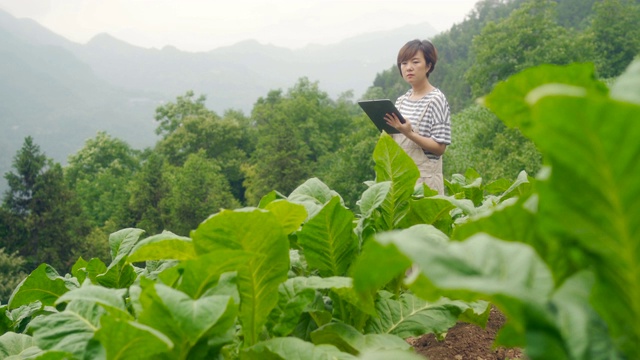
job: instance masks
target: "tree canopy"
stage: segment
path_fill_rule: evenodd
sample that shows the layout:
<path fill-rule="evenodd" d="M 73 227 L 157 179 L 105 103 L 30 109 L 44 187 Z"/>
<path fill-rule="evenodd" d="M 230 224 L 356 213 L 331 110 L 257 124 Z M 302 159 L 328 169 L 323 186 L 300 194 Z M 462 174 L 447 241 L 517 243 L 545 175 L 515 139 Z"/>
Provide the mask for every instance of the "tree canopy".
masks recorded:
<path fill-rule="evenodd" d="M 81 239 L 88 234 L 90 229 L 74 192 L 68 189 L 64 181 L 62 166 L 48 159 L 31 137 L 27 137 L 14 159 L 13 166 L 15 172 L 10 172 L 5 175 L 10 187 L 3 198 L 1 231 L 7 252 L 17 252 L 25 258 L 28 267 L 44 262 L 58 266 L 63 269 L 70 267 L 78 251 L 82 251 Z"/>

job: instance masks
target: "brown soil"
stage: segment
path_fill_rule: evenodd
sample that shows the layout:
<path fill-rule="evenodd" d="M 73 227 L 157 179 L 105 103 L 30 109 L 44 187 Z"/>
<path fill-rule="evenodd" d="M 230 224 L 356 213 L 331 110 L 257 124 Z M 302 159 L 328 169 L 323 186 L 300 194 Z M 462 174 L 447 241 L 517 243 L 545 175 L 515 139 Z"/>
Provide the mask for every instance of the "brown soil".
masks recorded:
<path fill-rule="evenodd" d="M 476 325 L 460 322 L 448 331 L 444 340 L 438 341 L 433 334 L 424 335 L 418 338 L 409 339 L 408 342 L 414 347 L 415 351 L 430 360 L 496 360 L 525 359 L 525 357 L 520 349 L 515 349 L 495 348 L 493 345 L 498 330 L 502 327 L 506 320 L 505 316 L 499 311 L 494 306 L 491 310 L 489 319 L 484 329 Z"/>

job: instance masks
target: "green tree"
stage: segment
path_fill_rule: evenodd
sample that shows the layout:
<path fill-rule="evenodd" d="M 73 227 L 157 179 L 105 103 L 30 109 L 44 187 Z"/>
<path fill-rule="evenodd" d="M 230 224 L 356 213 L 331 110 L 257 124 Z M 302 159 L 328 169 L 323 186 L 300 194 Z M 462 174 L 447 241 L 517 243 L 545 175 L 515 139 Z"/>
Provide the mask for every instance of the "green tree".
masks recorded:
<path fill-rule="evenodd" d="M 75 190 L 85 213 L 91 220 L 93 227 L 102 227 L 110 220 L 115 223 L 116 229 L 127 225 L 125 209 L 129 199 L 128 185 L 133 175 L 140 167 L 139 152 L 131 148 L 126 142 L 112 137 L 104 132 L 99 132 L 95 138 L 87 140 L 84 147 L 75 154 L 69 157 L 69 164 L 65 170 L 65 176 L 70 187 Z"/>
<path fill-rule="evenodd" d="M 482 96 L 490 91 L 495 84 L 524 69 L 544 63 L 557 64 L 567 64 L 573 62 L 590 60 L 593 55 L 593 50 L 590 44 L 590 37 L 562 27 L 556 23 L 554 8 L 556 4 L 553 0 L 529 0 L 505 19 L 498 22 L 489 22 L 473 40 L 472 51 L 474 57 L 472 64 L 465 73 L 465 77 L 471 88 L 473 97 Z"/>
<path fill-rule="evenodd" d="M 433 37 L 432 41 L 438 50 L 438 62 L 430 80 L 445 93 L 453 113 L 460 111 L 472 103 L 471 89 L 464 76 L 467 70 L 472 66 L 474 61 L 471 50 L 473 38 L 480 33 L 483 27 L 490 22 L 496 22 L 507 17 L 510 13 L 522 4 L 523 0 L 482 0 L 477 2 L 473 10 L 468 14 L 463 22 L 454 25 L 448 30 Z"/>
<path fill-rule="evenodd" d="M 592 16 L 592 7 L 598 0 L 564 0 L 558 2 L 557 10 L 558 16 L 557 15 L 558 23 L 564 27 L 584 30 L 589 27 Z"/>
<path fill-rule="evenodd" d="M 229 184 L 216 161 L 208 158 L 203 150 L 193 154 L 189 155 L 183 167 L 168 167 L 166 172 L 170 189 L 168 195 L 163 200 L 162 208 L 166 209 L 164 222 L 167 229 L 177 234 L 188 235 L 191 230 L 196 229 L 200 222 L 224 208 L 236 208 L 240 205 L 231 193 Z"/>
<path fill-rule="evenodd" d="M 594 35 L 597 58 L 596 64 L 599 75 L 604 78 L 614 77 L 620 75 L 637 55 L 640 54 L 640 5 L 637 1 L 627 0 L 603 0 L 594 4 L 594 17 L 591 29 Z"/>
<path fill-rule="evenodd" d="M 0 246 L 3 246 L 9 253 L 13 253 L 19 250 L 23 244 L 26 232 L 25 223 L 23 220 L 24 215 L 21 215 L 9 209 L 5 202 L 0 207 Z"/>
<path fill-rule="evenodd" d="M 363 99 L 389 99 L 394 102 L 397 98 L 406 93 L 409 88 L 409 86 L 401 76 L 396 65 L 392 65 L 389 69 L 384 70 L 380 73 L 376 74 L 373 84 L 363 95 Z"/>
<path fill-rule="evenodd" d="M 192 115 L 183 119 L 180 126 L 172 132 L 166 135 L 157 145 L 156 149 L 172 166 L 182 166 L 189 156 L 203 150 L 207 157 L 217 162 L 232 188 L 233 195 L 240 201 L 244 202 L 244 189 L 243 185 L 244 177 L 241 167 L 248 161 L 249 155 L 254 149 L 255 141 L 250 132 L 249 120 L 241 113 L 237 111 L 227 111 L 222 119 L 212 112 L 202 112 L 197 115 Z M 198 103 L 191 105 L 195 108 L 199 107 Z"/>
<path fill-rule="evenodd" d="M 163 218 L 161 205 L 164 198 L 168 196 L 169 186 L 164 175 L 164 158 L 158 152 L 152 151 L 148 151 L 144 154 L 140 171 L 135 174 L 129 186 L 130 190 L 130 195 L 128 207 L 131 223 L 129 226 L 146 230 L 150 234 L 160 233 L 165 227 Z"/>
<path fill-rule="evenodd" d="M 185 120 L 192 117 L 216 115 L 205 107 L 206 95 L 200 95 L 197 99 L 193 99 L 195 95 L 193 91 L 187 91 L 185 95 L 181 96 L 178 96 L 176 102 L 171 103 L 161 106 L 156 109 L 155 120 L 160 123 L 156 129 L 156 134 L 160 135 L 164 138 L 178 129 Z"/>
<path fill-rule="evenodd" d="M 0 304 L 7 303 L 11 293 L 15 287 L 28 275 L 23 271 L 23 267 L 25 264 L 25 260 L 15 252 L 13 253 L 6 253 L 4 248 L 0 248 Z"/>
<path fill-rule="evenodd" d="M 29 213 L 33 195 L 37 181 L 42 174 L 48 161 L 45 154 L 41 152 L 39 146 L 33 142 L 33 138 L 29 136 L 25 138 L 24 143 L 21 149 L 14 158 L 12 165 L 17 173 L 10 172 L 5 174 L 9 189 L 5 192 L 5 196 L 2 205 L 16 215 L 26 215 Z"/>
<path fill-rule="evenodd" d="M 476 105 L 468 108 L 454 115 L 452 119 L 452 133 L 456 134 L 456 140 L 450 145 L 445 153 L 443 163 L 445 178 L 449 178 L 454 174 L 464 174 L 468 168 L 473 168 L 482 176 L 484 181 L 490 181 L 502 178 L 515 179 L 520 171 L 524 170 L 533 175 L 537 173 L 540 168 L 542 160 L 539 152 L 533 143 L 522 135 L 519 130 L 507 127 L 492 113 L 485 108 Z"/>
<path fill-rule="evenodd" d="M 269 91 L 267 98 L 259 98 L 253 109 L 253 118 L 257 119 L 257 130 L 260 135 L 257 140 L 256 150 L 251 157 L 251 163 L 244 166 L 245 180 L 244 185 L 247 190 L 245 194 L 248 205 L 257 205 L 260 198 L 272 190 L 278 190 L 286 194 L 299 185 L 302 180 L 312 176 L 312 164 L 307 161 L 311 156 L 311 151 L 294 119 L 291 118 L 291 113 L 287 113 L 282 104 L 285 100 L 279 90 Z"/>
<path fill-rule="evenodd" d="M 375 179 L 374 164 L 372 155 L 380 134 L 366 115 L 353 116 L 353 125 L 354 131 L 350 132 L 343 139 L 339 150 L 334 153 L 325 155 L 320 159 L 316 176 L 341 195 L 348 207 L 354 209 L 363 192 L 367 189 L 365 182 Z"/>
<path fill-rule="evenodd" d="M 11 253 L 17 249 L 27 262 L 27 270 L 32 270 L 38 264 L 45 262 L 59 269 L 68 269 L 74 260 L 73 249 L 82 248 L 82 239 L 90 231 L 74 192 L 65 185 L 62 167 L 48 158 L 33 141 L 32 137 L 27 137 L 23 145 L 14 158 L 13 167 L 16 171 L 5 174 L 9 187 L 3 200 L 4 215 L 2 217 L 3 222 L 9 219 L 13 222 L 1 225 L 10 236 L 4 240 L 9 244 L 8 248 Z"/>
<path fill-rule="evenodd" d="M 270 91 L 265 98 L 259 98 L 253 109 L 252 119 L 255 123 L 257 140 L 256 149 L 252 154 L 250 164 L 244 167 L 246 176 L 245 185 L 247 189 L 247 204 L 256 204 L 262 196 L 274 189 L 287 194 L 315 173 L 319 159 L 338 150 L 342 138 L 354 129 L 351 120 L 352 107 L 344 102 L 337 102 L 330 99 L 327 93 L 319 90 L 318 85 L 303 77 L 284 96 L 281 90 Z"/>

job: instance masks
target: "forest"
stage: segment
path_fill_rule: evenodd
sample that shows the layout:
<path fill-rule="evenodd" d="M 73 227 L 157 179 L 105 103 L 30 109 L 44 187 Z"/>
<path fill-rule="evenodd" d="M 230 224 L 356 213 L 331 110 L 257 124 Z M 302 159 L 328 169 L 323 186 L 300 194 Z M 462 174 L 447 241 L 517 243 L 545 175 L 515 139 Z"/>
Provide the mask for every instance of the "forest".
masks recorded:
<path fill-rule="evenodd" d="M 332 221 L 351 224 L 356 216 L 362 219 L 356 230 L 362 239 L 384 230 L 403 229 L 408 232 L 426 216 L 411 206 L 407 213 L 385 202 L 398 194 L 384 187 L 401 181 L 380 167 L 402 166 L 384 163 L 379 152 L 394 152 L 360 109 L 349 92 L 333 100 L 317 84 L 302 77 L 288 89 L 273 89 L 256 101 L 249 116 L 231 109 L 219 115 L 205 107 L 206 96 L 187 90 L 173 101 L 157 108 L 154 115 L 160 140 L 151 148 L 136 150 L 129 144 L 104 132 L 86 141 L 84 148 L 69 157 L 66 167 L 52 161 L 29 136 L 14 157 L 12 171 L 4 175 L 9 186 L 0 206 L 0 305 L 9 303 L 12 310 L 18 307 L 16 297 L 28 276 L 53 269 L 62 274 L 80 274 L 78 268 L 102 265 L 81 277 L 105 285 L 96 274 L 103 270 L 106 277 L 118 263 L 118 276 L 127 275 L 120 252 L 127 241 L 140 241 L 141 235 L 165 234 L 182 245 L 192 237 L 198 257 L 224 247 L 216 242 L 209 243 L 205 229 L 220 231 L 246 231 L 231 226 L 244 215 L 232 209 L 268 208 L 279 216 L 295 216 L 285 220 L 312 221 L 310 214 L 333 210 Z M 562 157 L 544 137 L 545 129 L 536 128 L 518 107 L 517 92 L 526 86 L 511 79 L 541 66 L 568 66 L 567 70 L 550 70 L 540 74 L 585 86 L 587 94 L 606 93 L 605 86 L 616 86 L 640 52 L 640 3 L 632 0 L 572 1 L 533 0 L 519 1 L 481 0 L 466 20 L 432 39 L 440 55 L 431 82 L 445 92 L 452 110 L 453 142 L 444 155 L 448 205 L 441 205 L 439 216 L 427 222 L 453 239 L 474 226 L 463 227 L 456 234 L 456 216 L 469 217 L 472 211 L 456 200 L 470 199 L 473 208 L 497 191 L 510 194 L 496 202 L 520 201 L 535 198 L 522 188 L 523 174 L 543 176 L 550 165 L 573 176 Z M 369 284 L 362 273 L 373 269 L 375 261 L 388 261 L 400 270 L 411 257 L 410 246 L 386 260 L 379 254 L 397 240 L 389 238 L 365 249 L 352 248 L 347 253 L 363 252 L 352 272 L 355 289 L 362 294 L 378 291 L 386 283 L 389 299 L 400 287 L 384 274 L 376 274 Z M 550 244 L 532 243 L 533 249 L 548 260 L 555 280 L 559 283 L 580 272 L 586 259 L 572 253 L 563 263 Z M 408 89 L 395 67 L 381 70 L 363 97 L 367 99 L 386 98 L 394 100 Z M 240 311 L 239 318 L 245 329 L 244 345 L 253 346 L 246 358 L 260 358 L 261 326 L 271 321 L 254 319 Z M 314 289 L 349 287 L 338 280 L 347 270 L 325 269 L 311 247 L 306 260 L 326 281 Z M 152 243 L 166 239 L 159 235 L 143 244 L 152 246 L 128 253 L 127 265 L 161 260 L 156 254 L 169 249 Z M 360 303 L 346 300 L 350 295 L 339 289 L 334 303 L 348 306 L 335 316 L 361 332 L 367 317 L 345 319 L 346 313 Z M 324 208 L 309 207 L 299 197 L 305 190 L 318 197 L 317 181 L 325 193 Z M 639 338 L 632 330 L 627 340 L 614 341 L 619 353 L 629 357 L 640 354 L 631 342 Z M 171 290 L 139 280 L 147 303 Z M 308 225 L 290 241 L 302 250 L 317 235 Z M 504 297 L 494 295 L 491 300 L 512 311 L 542 311 L 524 300 L 517 310 Z M 459 315 L 482 317 L 476 307 L 454 304 Z M 273 220 L 246 209 L 247 220 L 263 224 Z M 277 198 L 305 205 L 306 216 L 290 205 L 278 205 Z M 476 301 L 477 293 L 442 291 Z M 195 298 L 207 295 L 183 286 L 180 290 Z M 168 277 L 194 270 L 180 264 Z M 126 288 L 133 283 L 118 278 L 113 288 Z M 260 299 L 241 293 L 240 300 L 258 303 Z M 621 320 L 620 313 L 605 313 L 605 320 Z M 437 287 L 433 280 L 418 279 L 419 285 Z M 74 299 L 61 293 L 56 306 Z M 557 209 L 539 215 L 543 224 Z M 569 344 L 566 358 L 592 358 L 576 356 Z M 232 305 L 226 305 L 224 316 L 233 317 Z M 610 280 L 613 275 L 604 270 L 597 275 Z M 553 193 L 542 185 L 539 197 Z M 387 200 L 369 199 L 373 191 Z M 377 219 L 373 202 L 383 210 Z M 629 329 L 612 328 L 616 336 Z M 511 185 L 515 185 L 523 198 L 519 200 Z M 417 196 L 427 196 L 429 189 L 421 189 Z M 196 256 L 184 254 L 183 258 L 195 262 Z M 518 346 L 524 341 L 511 331 Z M 623 284 L 615 284 L 613 291 L 622 291 Z M 598 252 L 585 244 L 585 253 Z M 331 194 L 339 194 L 339 202 L 331 200 Z M 638 317 L 637 308 L 625 309 Z M 243 280 L 239 269 L 237 282 L 239 287 Z M 10 331 L 7 320 L 0 330 Z M 251 271 L 272 271 L 259 266 Z M 260 304 L 267 313 L 274 307 Z M 558 228 L 546 229 L 556 236 Z M 471 186 L 480 179 L 482 186 Z M 419 296 L 422 290 L 411 288 Z M 113 313 L 113 304 L 105 307 Z"/>

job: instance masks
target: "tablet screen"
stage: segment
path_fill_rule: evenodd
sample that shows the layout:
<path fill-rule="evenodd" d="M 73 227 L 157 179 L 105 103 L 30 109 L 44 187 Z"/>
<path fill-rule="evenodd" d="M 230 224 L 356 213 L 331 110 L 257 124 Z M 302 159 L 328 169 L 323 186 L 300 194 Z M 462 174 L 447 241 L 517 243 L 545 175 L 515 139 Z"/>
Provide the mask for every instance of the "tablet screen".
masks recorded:
<path fill-rule="evenodd" d="M 390 99 L 379 99 L 377 100 L 364 100 L 357 102 L 360 106 L 380 131 L 385 131 L 390 134 L 400 133 L 399 131 L 387 124 L 384 118 L 385 114 L 390 113 L 395 113 L 403 124 L 405 120 Z"/>

